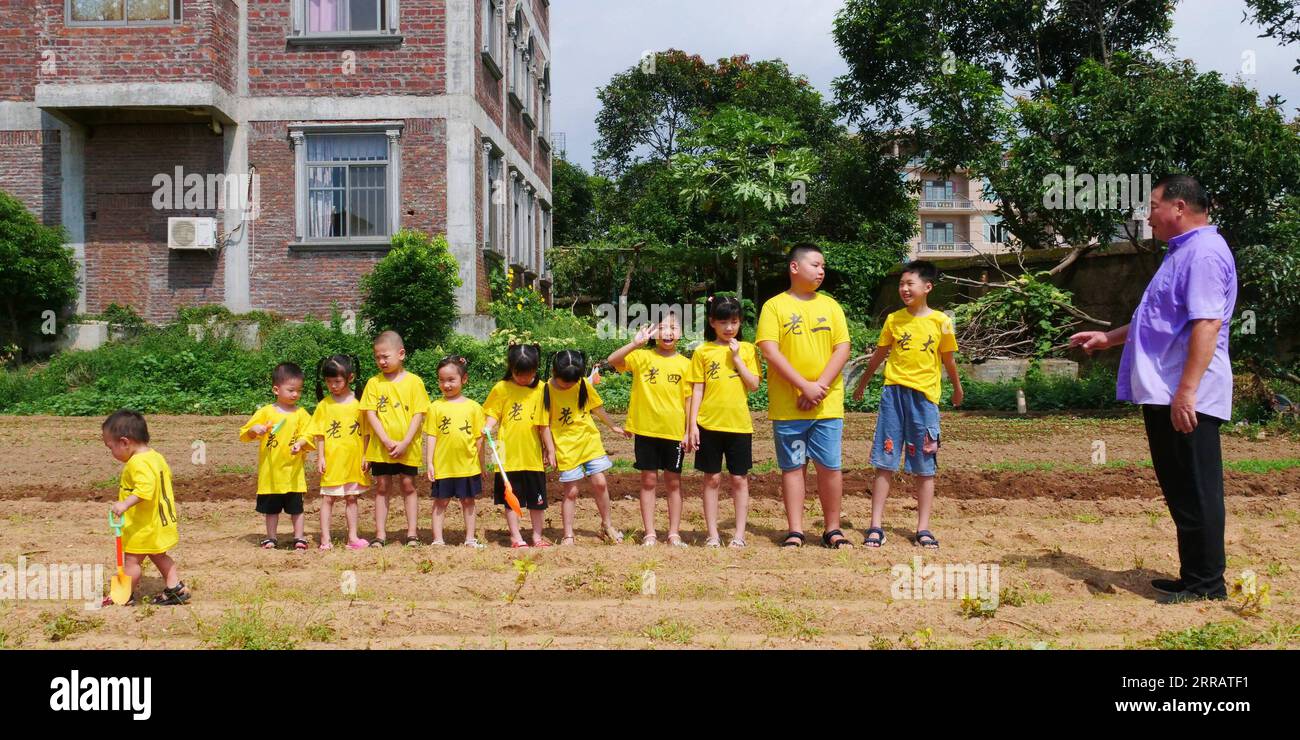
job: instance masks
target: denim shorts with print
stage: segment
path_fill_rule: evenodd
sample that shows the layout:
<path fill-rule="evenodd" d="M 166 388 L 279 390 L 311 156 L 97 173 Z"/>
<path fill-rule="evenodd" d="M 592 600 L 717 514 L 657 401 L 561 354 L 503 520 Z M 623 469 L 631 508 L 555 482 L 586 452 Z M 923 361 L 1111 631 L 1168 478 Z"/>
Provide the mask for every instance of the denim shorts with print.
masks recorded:
<path fill-rule="evenodd" d="M 563 471 L 559 474 L 559 481 L 562 483 L 574 482 L 582 479 L 582 478 L 601 473 L 613 467 L 612 461 L 606 456 L 600 456 L 569 470 Z"/>
<path fill-rule="evenodd" d="M 843 426 L 843 418 L 773 420 L 773 430 L 778 466 L 783 472 L 803 468 L 808 458 L 812 458 L 814 462 L 829 470 L 839 470 L 841 466 L 841 442 Z"/>
<path fill-rule="evenodd" d="M 905 472 L 921 476 L 934 476 L 937 468 L 937 455 L 940 435 L 938 406 L 919 391 L 905 386 L 891 384 L 883 387 L 870 463 L 877 469 L 897 471 L 901 462 L 905 464 Z"/>

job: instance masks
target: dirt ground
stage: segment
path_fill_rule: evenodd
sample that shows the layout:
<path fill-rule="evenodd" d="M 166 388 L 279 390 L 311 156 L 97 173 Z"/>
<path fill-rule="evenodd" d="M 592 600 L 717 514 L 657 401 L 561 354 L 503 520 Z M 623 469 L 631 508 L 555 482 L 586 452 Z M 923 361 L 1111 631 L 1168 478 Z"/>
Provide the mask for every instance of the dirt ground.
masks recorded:
<path fill-rule="evenodd" d="M 616 524 L 628 534 L 624 545 L 600 544 L 595 504 L 582 492 L 577 547 L 511 551 L 501 512 L 480 499 L 479 537 L 490 545 L 481 551 L 455 546 L 324 552 L 256 549 L 264 522 L 253 509 L 256 449 L 236 441 L 242 418 L 150 417 L 153 444 L 173 466 L 182 530 L 176 557 L 195 598 L 188 607 L 83 609 L 80 601 L 0 600 L 0 647 L 195 648 L 265 645 L 311 647 L 817 647 L 1137 647 L 1166 632 L 1231 621 L 1247 632 L 1275 635 L 1259 646 L 1300 646 L 1300 577 L 1293 566 L 1300 554 L 1300 441 L 1225 435 L 1225 461 L 1289 461 L 1273 472 L 1228 471 L 1228 580 L 1250 568 L 1269 586 L 1272 603 L 1257 616 L 1243 617 L 1226 602 L 1160 606 L 1147 581 L 1177 573 L 1174 531 L 1152 473 L 1140 419 L 1128 415 L 1010 417 L 946 413 L 933 529 L 944 545 L 937 553 L 911 546 L 916 511 L 908 477 L 900 476 L 886 513 L 887 546 L 878 550 L 780 549 L 776 544 L 786 527 L 768 423 L 757 414 L 748 549 L 705 549 L 699 475 L 686 474 L 685 548 L 639 546 L 638 476 L 630 469 L 631 443 L 605 435 L 607 448 L 619 464 L 609 479 Z M 99 418 L 2 417 L 0 429 L 0 563 L 103 563 L 111 575 L 112 541 L 104 515 L 120 469 L 99 440 Z M 902 585 L 919 555 L 922 565 L 997 565 L 1002 602 L 992 616 L 964 616 L 960 598 L 910 598 Z M 870 519 L 868 458 L 875 415 L 854 413 L 845 421 L 845 532 L 857 544 Z M 805 524 L 811 545 L 822 530 L 812 475 Z M 447 541 L 457 546 L 465 536 L 456 506 L 449 511 Z M 314 541 L 319 532 L 316 495 L 308 494 L 307 533 Z M 559 540 L 559 506 L 547 511 L 547 538 Z M 157 571 L 146 565 L 142 594 L 162 589 Z M 373 533 L 372 503 L 362 500 L 361 536 Z M 421 496 L 420 534 L 427 544 L 431 505 Z M 729 536 L 733 510 L 724 490 L 722 527 Z M 388 531 L 402 532 L 400 504 L 395 501 Z M 1106 465 L 1091 464 L 1098 439 L 1105 443 Z M 661 496 L 657 522 L 662 543 L 667 512 Z M 338 511 L 332 528 L 337 542 L 344 523 Z M 281 524 L 281 542 L 288 540 L 288 517 Z"/>

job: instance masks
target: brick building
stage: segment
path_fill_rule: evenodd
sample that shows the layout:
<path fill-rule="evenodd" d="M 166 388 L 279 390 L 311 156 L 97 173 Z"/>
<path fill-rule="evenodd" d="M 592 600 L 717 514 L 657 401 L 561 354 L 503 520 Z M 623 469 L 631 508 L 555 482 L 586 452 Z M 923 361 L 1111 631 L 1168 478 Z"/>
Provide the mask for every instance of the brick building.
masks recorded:
<path fill-rule="evenodd" d="M 549 0 L 0 0 L 0 189 L 18 197 L 42 222 L 64 226 L 84 272 L 79 312 L 95 313 L 112 302 L 130 304 L 151 321 L 171 320 L 180 306 L 219 303 L 237 312 L 260 309 L 287 315 L 327 317 L 332 303 L 356 307 L 358 281 L 383 254 L 398 227 L 445 235 L 460 265 L 461 330 L 481 334 L 487 330 L 488 270 L 494 261 L 515 266 L 520 279 L 547 288 L 545 252 L 551 240 L 551 173 Z M 213 249 L 169 248 L 169 217 L 214 217 L 217 243 Z"/>

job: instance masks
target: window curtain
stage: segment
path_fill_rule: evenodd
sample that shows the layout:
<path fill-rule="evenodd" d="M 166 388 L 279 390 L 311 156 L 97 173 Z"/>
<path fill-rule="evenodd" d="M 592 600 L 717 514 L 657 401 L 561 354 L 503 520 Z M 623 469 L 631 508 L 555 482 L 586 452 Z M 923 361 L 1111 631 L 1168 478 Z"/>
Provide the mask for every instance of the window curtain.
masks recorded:
<path fill-rule="evenodd" d="M 333 32 L 345 30 L 341 27 L 342 23 L 342 15 L 340 11 L 340 5 L 343 0 L 308 0 L 308 32 Z"/>

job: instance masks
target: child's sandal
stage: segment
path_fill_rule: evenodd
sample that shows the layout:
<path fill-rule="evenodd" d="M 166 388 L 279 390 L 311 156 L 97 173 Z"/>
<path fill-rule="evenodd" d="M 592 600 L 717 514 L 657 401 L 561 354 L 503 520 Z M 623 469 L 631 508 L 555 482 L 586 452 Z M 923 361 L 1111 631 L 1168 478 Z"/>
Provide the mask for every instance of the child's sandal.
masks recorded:
<path fill-rule="evenodd" d="M 385 547 L 387 543 L 385 538 L 377 538 L 369 542 L 368 547 L 373 548 L 381 548 Z"/>
<path fill-rule="evenodd" d="M 780 544 L 781 548 L 797 548 L 802 547 L 805 541 L 805 536 L 802 532 L 792 531 L 785 536 Z"/>
<path fill-rule="evenodd" d="M 939 542 L 935 536 L 928 530 L 921 530 L 916 533 L 915 540 L 915 544 L 926 549 L 930 549 L 935 550 L 939 549 Z"/>
<path fill-rule="evenodd" d="M 747 544 L 745 540 L 741 538 L 734 538 L 729 542 L 729 547 L 732 548 L 739 549 L 747 547 Z"/>
<path fill-rule="evenodd" d="M 278 548 L 278 543 L 276 539 L 267 537 L 261 540 L 258 544 L 260 548 L 269 550 Z"/>
<path fill-rule="evenodd" d="M 863 545 L 870 548 L 880 548 L 885 544 L 886 540 L 885 532 L 880 528 L 869 528 L 866 532 Z"/>
<path fill-rule="evenodd" d="M 417 547 L 422 546 L 418 536 L 407 536 L 404 540 L 404 545 L 407 547 Z"/>
<path fill-rule="evenodd" d="M 293 541 L 295 550 L 304 551 L 308 549 L 309 545 L 308 540 L 300 538 L 295 538 Z"/>
<path fill-rule="evenodd" d="M 852 548 L 853 546 L 849 539 L 843 535 L 842 531 L 838 529 L 834 529 L 823 533 L 822 538 L 823 546 L 830 549 Z"/>
<path fill-rule="evenodd" d="M 178 582 L 177 586 L 169 588 L 165 588 L 162 592 L 156 595 L 150 602 L 154 605 L 182 605 L 190 601 L 191 597 L 191 593 L 183 582 Z"/>
<path fill-rule="evenodd" d="M 689 547 L 688 543 L 683 540 L 680 535 L 674 534 L 668 536 L 667 540 L 670 546 L 682 548 Z"/>

